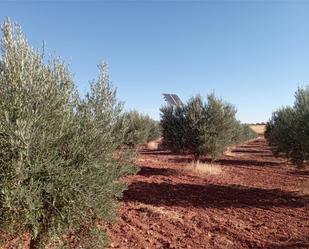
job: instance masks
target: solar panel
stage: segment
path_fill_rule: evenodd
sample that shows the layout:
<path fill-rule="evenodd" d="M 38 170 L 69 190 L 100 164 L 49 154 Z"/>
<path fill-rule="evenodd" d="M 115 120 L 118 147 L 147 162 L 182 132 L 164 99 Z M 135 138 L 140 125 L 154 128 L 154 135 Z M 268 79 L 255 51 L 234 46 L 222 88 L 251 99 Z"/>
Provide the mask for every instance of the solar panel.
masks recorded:
<path fill-rule="evenodd" d="M 170 104 L 171 105 L 176 105 L 176 103 L 173 98 L 172 98 L 170 94 L 162 94 L 166 102 Z"/>
<path fill-rule="evenodd" d="M 183 105 L 183 104 L 179 97 L 177 97 L 179 96 L 175 94 L 171 94 L 171 95 L 177 104 L 178 105 Z"/>
<path fill-rule="evenodd" d="M 162 94 L 166 102 L 170 104 L 171 105 L 178 106 L 183 105 L 182 102 L 179 97 L 175 94 L 168 94 L 164 93 Z"/>

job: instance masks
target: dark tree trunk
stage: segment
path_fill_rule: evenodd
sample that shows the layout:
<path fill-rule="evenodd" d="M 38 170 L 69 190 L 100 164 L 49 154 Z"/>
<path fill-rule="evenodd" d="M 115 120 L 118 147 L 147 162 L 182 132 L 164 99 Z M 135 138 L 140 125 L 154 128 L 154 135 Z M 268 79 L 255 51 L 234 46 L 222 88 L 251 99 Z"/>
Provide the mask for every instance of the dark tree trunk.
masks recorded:
<path fill-rule="evenodd" d="M 194 162 L 193 160 L 194 167 L 198 167 L 197 166 L 199 162 L 199 155 L 194 155 L 194 160 L 193 158 Z"/>
<path fill-rule="evenodd" d="M 38 238 L 34 239 L 32 239 L 30 240 L 29 249 L 39 249 L 40 247 L 40 243 L 38 242 L 40 242 Z"/>

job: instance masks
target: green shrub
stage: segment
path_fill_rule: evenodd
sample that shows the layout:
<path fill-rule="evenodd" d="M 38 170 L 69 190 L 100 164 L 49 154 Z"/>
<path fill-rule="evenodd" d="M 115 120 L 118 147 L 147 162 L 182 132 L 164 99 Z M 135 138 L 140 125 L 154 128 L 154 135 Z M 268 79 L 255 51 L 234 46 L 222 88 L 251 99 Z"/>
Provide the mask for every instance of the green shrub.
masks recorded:
<path fill-rule="evenodd" d="M 265 136 L 272 147 L 275 154 L 283 153 L 289 158 L 291 158 L 292 162 L 299 166 L 302 166 L 304 161 L 309 160 L 309 87 L 302 89 L 298 89 L 295 95 L 295 102 L 293 107 L 288 107 L 282 108 L 277 111 L 273 113 L 272 117 L 266 126 Z"/>
<path fill-rule="evenodd" d="M 252 130 L 249 124 L 243 124 L 238 121 L 236 121 L 234 125 L 232 141 L 233 146 L 243 142 L 251 139 L 255 139 L 257 137 L 257 133 Z"/>
<path fill-rule="evenodd" d="M 243 142 L 250 139 L 254 139 L 257 138 L 257 133 L 249 126 L 251 125 L 246 124 L 242 124 L 242 130 L 241 141 Z"/>
<path fill-rule="evenodd" d="M 214 159 L 218 158 L 226 149 L 230 145 L 232 144 L 233 133 L 234 125 L 236 120 L 235 116 L 236 110 L 231 104 L 223 102 L 223 101 L 217 98 L 212 94 L 208 96 L 207 102 L 205 106 L 205 128 L 202 132 L 203 142 L 200 146 L 203 150 L 201 154 L 202 155 L 208 154 Z"/>
<path fill-rule="evenodd" d="M 159 122 L 150 118 L 148 118 L 147 121 L 148 124 L 147 125 L 149 128 L 148 136 L 147 138 L 147 142 L 158 139 L 159 138 L 162 136 L 162 130 Z"/>
<path fill-rule="evenodd" d="M 273 146 L 273 152 L 277 155 L 282 152 L 289 154 L 292 148 L 292 146 L 295 142 L 294 140 L 295 134 L 293 135 L 295 131 L 293 122 L 295 114 L 293 108 L 286 107 L 280 109 L 273 113 L 271 120 L 267 123 L 266 127 L 265 136 L 267 138 L 270 145 Z"/>
<path fill-rule="evenodd" d="M 200 96 L 197 96 L 189 100 L 185 106 L 168 106 L 161 108 L 161 124 L 163 131 L 163 144 L 168 148 L 176 152 L 188 152 L 193 154 L 196 162 L 202 155 L 209 155 L 214 160 L 220 156 L 230 145 L 235 144 L 246 139 L 250 139 L 254 132 L 251 129 L 251 132 L 247 130 L 247 126 L 242 125 L 235 117 L 236 111 L 234 107 L 230 104 L 222 101 L 212 94 L 207 96 L 207 101 L 205 104 Z"/>
<path fill-rule="evenodd" d="M 186 144 L 187 128 L 185 113 L 184 107 L 180 106 L 174 106 L 168 105 L 170 106 L 165 106 L 160 109 L 161 113 L 161 118 L 160 123 L 162 128 L 163 144 L 162 142 L 163 147 L 167 148 L 175 152 L 185 152 L 186 148 Z"/>
<path fill-rule="evenodd" d="M 150 118 L 149 116 L 138 113 L 140 112 L 134 111 L 129 111 L 131 112 L 126 113 L 124 118 L 127 125 L 128 126 L 125 133 L 125 139 L 124 137 L 125 144 L 129 146 L 134 147 L 138 145 L 143 144 L 152 140 L 159 138 L 161 135 L 161 130 L 160 126 L 158 122 Z"/>
<path fill-rule="evenodd" d="M 115 218 L 117 202 L 126 186 L 117 180 L 122 176 L 136 171 L 130 163 L 132 159 L 130 150 L 122 148 L 125 127 L 116 126 L 123 115 L 122 106 L 116 101 L 116 93 L 109 80 L 106 65 L 101 65 L 99 79 L 91 84 L 91 90 L 83 100 L 79 98 L 70 74 L 64 63 L 58 59 L 49 58 L 47 63 L 43 52 L 33 49 L 26 40 L 19 26 L 7 21 L 2 26 L 3 36 L 1 41 L 0 104 L 0 232 L 8 235 L 19 236 L 29 232 L 31 239 L 30 248 L 44 248 L 49 243 L 59 249 L 63 243 L 61 239 L 64 234 L 74 234 L 74 248 L 102 248 L 107 243 L 105 230 L 97 228 L 96 221 L 110 222 Z M 88 235 L 83 237 L 81 231 Z"/>

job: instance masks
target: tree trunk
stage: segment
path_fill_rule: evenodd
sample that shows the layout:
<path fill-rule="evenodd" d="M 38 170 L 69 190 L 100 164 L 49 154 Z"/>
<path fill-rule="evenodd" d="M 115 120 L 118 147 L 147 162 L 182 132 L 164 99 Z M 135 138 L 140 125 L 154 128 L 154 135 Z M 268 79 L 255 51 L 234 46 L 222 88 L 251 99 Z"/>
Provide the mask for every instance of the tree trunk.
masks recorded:
<path fill-rule="evenodd" d="M 38 242 L 40 242 L 38 238 L 34 239 L 32 239 L 30 240 L 29 249 L 39 249 L 40 247 L 40 243 Z"/>
<path fill-rule="evenodd" d="M 193 164 L 195 168 L 196 168 L 199 163 L 199 156 L 198 155 L 194 155 Z"/>

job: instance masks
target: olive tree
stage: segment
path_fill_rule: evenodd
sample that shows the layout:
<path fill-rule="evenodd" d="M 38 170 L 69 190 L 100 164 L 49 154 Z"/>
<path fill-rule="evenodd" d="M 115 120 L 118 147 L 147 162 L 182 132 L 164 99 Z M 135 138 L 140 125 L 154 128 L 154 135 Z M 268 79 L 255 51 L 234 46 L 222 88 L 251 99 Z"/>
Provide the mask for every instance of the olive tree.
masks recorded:
<path fill-rule="evenodd" d="M 206 102 L 203 102 L 202 96 L 198 95 L 192 98 L 183 106 L 168 106 L 161 108 L 161 124 L 163 131 L 163 144 L 172 150 L 178 152 L 187 152 L 193 154 L 195 163 L 197 162 L 201 156 L 210 156 L 214 160 L 218 158 L 227 148 L 229 146 L 253 137 L 255 133 L 251 129 L 250 133 L 246 127 L 235 118 L 236 110 L 234 106 L 218 98 L 213 94 L 209 94 Z"/>
<path fill-rule="evenodd" d="M 266 126 L 266 130 L 265 135 L 268 140 L 269 144 L 273 147 L 273 151 L 277 154 L 282 153 L 292 160 L 297 166 L 303 166 L 303 163 L 309 159 L 309 86 L 305 88 L 300 88 L 295 94 L 295 104 L 291 107 L 285 107 L 280 109 L 273 113 L 272 117 Z"/>
<path fill-rule="evenodd" d="M 132 147 L 136 147 L 138 145 L 143 144 L 152 140 L 159 138 L 161 135 L 161 128 L 159 123 L 151 118 L 147 115 L 144 115 L 136 111 L 130 111 L 125 114 L 124 118 L 124 122 L 128 123 L 127 124 L 127 128 L 125 133 L 124 142 L 127 145 Z"/>
<path fill-rule="evenodd" d="M 163 147 L 167 148 L 175 152 L 185 152 L 187 148 L 186 144 L 187 138 L 187 122 L 185 114 L 184 106 L 176 106 L 168 105 L 170 106 L 165 106 L 160 109 L 161 113 L 161 117 L 160 124 L 162 128 L 163 144 L 162 142 Z"/>
<path fill-rule="evenodd" d="M 131 164 L 131 151 L 122 146 L 125 128 L 115 126 L 123 114 L 122 105 L 116 100 L 116 93 L 108 77 L 107 69 L 105 64 L 100 65 L 98 79 L 92 82 L 90 91 L 83 100 L 79 97 L 67 66 L 59 59 L 45 58 L 44 53 L 32 48 L 23 34 L 20 27 L 7 20 L 2 27 L 0 70 L 0 232 L 10 236 L 31 235 L 30 248 L 43 248 L 47 245 L 57 248 L 64 246 L 76 248 L 102 248 L 107 242 L 107 238 L 103 224 L 114 220 L 118 200 L 126 186 L 118 180 L 122 176 L 136 171 Z M 116 127 L 118 136 L 114 136 Z"/>

